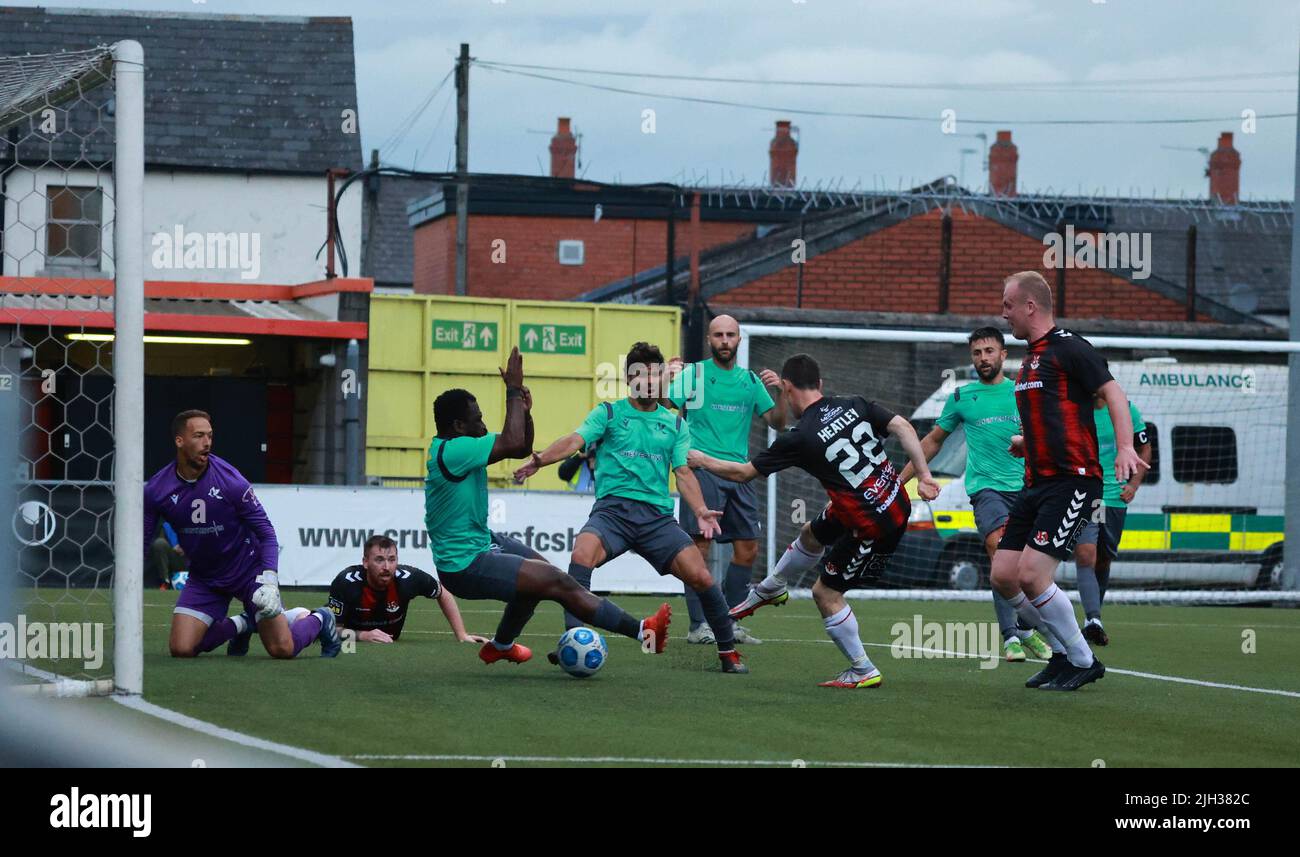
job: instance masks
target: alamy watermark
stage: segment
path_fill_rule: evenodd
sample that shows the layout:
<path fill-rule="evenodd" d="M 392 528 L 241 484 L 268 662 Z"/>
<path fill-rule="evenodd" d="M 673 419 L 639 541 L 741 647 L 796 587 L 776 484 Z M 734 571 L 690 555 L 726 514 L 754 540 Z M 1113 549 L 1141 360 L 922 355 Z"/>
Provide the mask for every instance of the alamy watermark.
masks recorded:
<path fill-rule="evenodd" d="M 62 623 L 28 622 L 25 615 L 19 614 L 16 622 L 0 622 L 0 658 L 22 660 L 81 660 L 85 670 L 95 670 L 102 666 L 104 661 L 103 653 L 104 623 Z"/>
<path fill-rule="evenodd" d="M 261 233 L 235 232 L 188 232 L 178 223 L 172 232 L 159 231 L 153 234 L 151 262 L 154 270 L 238 270 L 241 279 L 255 279 L 261 274 Z"/>
<path fill-rule="evenodd" d="M 1001 661 L 1001 634 L 996 623 L 966 622 L 925 622 L 920 614 L 914 614 L 911 624 L 902 621 L 894 623 L 890 632 L 893 637 L 890 649 L 891 656 L 897 659 L 980 658 L 979 669 L 994 669 Z"/>
<path fill-rule="evenodd" d="M 1149 279 L 1152 269 L 1152 237 L 1150 232 L 1112 233 L 1076 232 L 1073 225 L 1067 225 L 1063 233 L 1057 232 L 1046 233 L 1042 240 L 1046 248 L 1043 257 L 1044 267 L 1050 269 L 1092 268 L 1114 270 L 1128 270 L 1133 280 Z"/>

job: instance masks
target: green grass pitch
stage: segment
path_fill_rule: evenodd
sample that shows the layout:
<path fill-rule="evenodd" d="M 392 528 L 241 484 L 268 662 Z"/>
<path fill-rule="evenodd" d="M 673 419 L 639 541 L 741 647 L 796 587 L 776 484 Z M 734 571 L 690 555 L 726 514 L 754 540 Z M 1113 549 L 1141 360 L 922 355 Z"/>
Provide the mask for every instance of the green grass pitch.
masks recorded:
<path fill-rule="evenodd" d="M 1292 609 L 1109 606 L 1105 614 L 1113 645 L 1097 651 L 1109 667 L 1152 675 L 1114 673 L 1074 694 L 1027 690 L 1022 682 L 1038 665 L 1002 663 L 990 670 L 967 658 L 894 658 L 889 647 L 894 622 L 991 622 L 992 609 L 984 603 L 853 601 L 868 653 L 886 676 L 883 688 L 861 692 L 816 688 L 844 666 L 810 600 L 763 610 L 744 624 L 766 643 L 741 647 L 752 674 L 722 675 L 712 646 L 687 645 L 684 601 L 674 597 L 673 637 L 665 655 L 646 655 L 632 641 L 607 635 L 610 652 L 607 666 L 593 679 L 575 680 L 544 660 L 563 629 L 559 608 L 543 604 L 521 640 L 535 652 L 530 663 L 482 665 L 473 644 L 456 643 L 432 600 L 416 600 L 398 644 L 356 643 L 356 652 L 322 660 L 315 645 L 294 661 L 272 661 L 255 639 L 248 658 L 227 658 L 222 649 L 193 660 L 173 660 L 165 652 L 174 592 L 145 592 L 145 698 L 153 703 L 239 732 L 372 765 L 485 765 L 498 758 L 508 765 L 685 764 L 724 761 L 778 765 L 840 763 L 1043 766 L 1272 766 L 1300 764 L 1300 612 Z M 469 631 L 490 636 L 502 608 L 494 602 L 460 602 Z M 626 595 L 614 599 L 634 614 L 648 614 L 661 599 Z M 319 606 L 322 592 L 285 591 L 285 606 Z M 1157 676 L 1288 692 L 1291 696 L 1162 680 Z M 74 607 L 57 611 L 66 620 L 103 609 Z M 29 620 L 51 617 L 34 604 L 27 611 Z M 1243 635 L 1254 637 L 1254 653 L 1243 652 Z"/>

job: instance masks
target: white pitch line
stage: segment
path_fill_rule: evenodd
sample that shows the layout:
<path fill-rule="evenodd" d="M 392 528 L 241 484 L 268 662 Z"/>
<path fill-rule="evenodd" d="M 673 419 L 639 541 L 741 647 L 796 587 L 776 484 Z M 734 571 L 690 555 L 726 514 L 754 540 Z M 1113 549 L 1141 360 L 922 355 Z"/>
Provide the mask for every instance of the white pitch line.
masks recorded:
<path fill-rule="evenodd" d="M 1202 687 L 1279 696 L 1300 699 L 1300 692 L 1271 688 L 1263 688 L 1173 676 L 1107 666 L 1107 673 Z M 900 648 L 923 653 L 927 652 L 953 657 L 990 660 L 991 654 L 975 654 L 915 646 L 897 646 L 892 643 L 864 642 L 864 646 L 879 648 Z M 833 644 L 830 640 L 820 639 L 768 638 L 765 643 Z M 403 633 L 425 635 L 450 636 L 452 632 L 409 629 Z M 520 637 L 553 637 L 549 634 L 532 632 L 519 634 Z M 1029 657 L 1028 662 L 1043 663 L 1047 662 Z"/>
<path fill-rule="evenodd" d="M 109 698 L 122 706 L 200 733 L 252 748 L 269 751 L 324 767 L 347 768 L 360 767 L 343 758 L 315 752 L 255 737 L 193 718 L 133 696 L 112 694 Z M 70 681 L 63 676 L 18 662 L 9 662 L 20 672 L 47 682 L 56 683 Z"/>
<path fill-rule="evenodd" d="M 360 767 L 344 758 L 320 753 L 255 737 L 188 716 L 146 701 L 137 697 L 113 695 L 111 700 L 125 707 L 197 732 L 251 748 L 273 752 L 323 767 L 340 768 L 351 768 Z"/>
<path fill-rule="evenodd" d="M 347 758 L 371 761 L 388 761 L 509 762 L 532 762 L 570 764 L 614 764 L 711 766 L 728 767 L 780 767 L 787 768 L 810 767 L 893 768 L 986 768 L 1007 766 L 979 765 L 937 765 L 917 763 L 867 762 L 859 761 L 826 761 L 793 759 L 789 760 L 683 759 L 640 757 L 523 756 L 457 755 L 396 755 L 358 754 Z"/>

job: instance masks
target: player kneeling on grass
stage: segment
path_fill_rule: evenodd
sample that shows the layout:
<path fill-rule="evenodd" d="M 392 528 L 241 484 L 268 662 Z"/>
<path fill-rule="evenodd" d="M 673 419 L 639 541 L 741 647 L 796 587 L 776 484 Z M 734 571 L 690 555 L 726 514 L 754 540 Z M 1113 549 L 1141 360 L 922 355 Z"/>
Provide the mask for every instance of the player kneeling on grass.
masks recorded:
<path fill-rule="evenodd" d="M 323 607 L 293 626 L 284 615 L 278 583 L 278 545 L 274 529 L 249 483 L 232 465 L 212 454 L 213 430 L 208 413 L 191 409 L 178 414 L 171 423 L 177 458 L 153 475 L 144 487 L 144 545 L 147 553 L 160 517 L 172 527 L 190 564 L 189 578 L 174 610 L 168 648 L 173 657 L 193 657 L 229 642 L 228 655 L 245 655 L 254 629 L 258 632 L 268 653 L 275 658 L 293 658 L 315 639 L 320 639 L 323 657 L 337 656 L 341 646 L 334 615 Z M 226 616 L 232 597 L 241 600 L 245 612 L 231 619 Z"/>
<path fill-rule="evenodd" d="M 931 501 L 939 492 L 915 431 L 908 420 L 861 396 L 824 397 L 819 366 L 811 356 L 800 354 L 787 358 L 780 374 L 783 398 L 798 422 L 750 462 L 730 462 L 692 451 L 690 462 L 728 480 L 744 482 L 797 466 L 819 480 L 829 494 L 830 502 L 814 521 L 805 525 L 767 578 L 760 582 L 730 613 L 734 620 L 745 618 L 764 605 L 787 602 L 787 575 L 816 568 L 826 545 L 833 546 L 812 592 L 828 634 L 850 662 L 850 667 L 820 687 L 869 688 L 881 685 L 883 676 L 866 655 L 855 618 L 842 593 L 879 577 L 906 530 L 911 504 L 884 450 L 885 434 L 893 434 L 901 444 L 918 476 L 918 493 Z"/>
<path fill-rule="evenodd" d="M 628 396 L 616 402 L 600 402 L 575 432 L 562 436 L 514 473 L 520 483 L 543 467 L 564 460 L 587 444 L 598 444 L 596 501 L 575 542 L 568 574 L 588 586 L 594 569 L 630 550 L 644 558 L 660 575 L 674 575 L 699 595 L 705 618 L 713 631 L 723 673 L 740 674 L 749 672 L 735 649 L 734 629 L 722 591 L 707 569 L 701 553 L 673 515 L 673 502 L 668 488 L 670 471 L 676 474 L 682 503 L 696 515 L 701 535 L 707 540 L 719 534 L 719 512 L 707 508 L 698 482 L 687 464 L 691 433 L 685 420 L 659 404 L 666 390 L 666 363 L 659 348 L 646 342 L 636 342 L 626 354 Z M 566 616 L 567 628 L 579 624 L 575 618 Z"/>
<path fill-rule="evenodd" d="M 478 656 L 487 664 L 501 659 L 520 664 L 532 658 L 530 649 L 514 642 L 542 599 L 558 603 L 569 613 L 601 629 L 639 640 L 656 654 L 664 651 L 671 611 L 665 603 L 654 616 L 640 622 L 607 599 L 597 597 L 573 579 L 513 539 L 494 538 L 487 525 L 488 511 L 487 466 L 505 458 L 526 458 L 533 448 L 532 397 L 523 383 L 523 360 L 515 347 L 502 374 L 506 387 L 506 416 L 502 433 L 488 433 L 478 401 L 465 389 L 451 389 L 440 394 L 433 405 L 437 434 L 430 443 L 425 484 L 426 527 L 441 584 L 460 599 L 494 599 L 507 604 L 493 639 L 481 648 Z"/>
<path fill-rule="evenodd" d="M 396 542 L 387 536 L 376 534 L 368 538 L 363 548 L 363 562 L 340 571 L 331 584 L 327 606 L 336 615 L 339 626 L 355 631 L 358 640 L 382 643 L 393 643 L 401 636 L 410 601 L 419 595 L 436 600 L 458 641 L 485 644 L 488 639 L 467 633 L 454 597 L 442 587 L 436 577 L 420 569 L 398 563 Z"/>

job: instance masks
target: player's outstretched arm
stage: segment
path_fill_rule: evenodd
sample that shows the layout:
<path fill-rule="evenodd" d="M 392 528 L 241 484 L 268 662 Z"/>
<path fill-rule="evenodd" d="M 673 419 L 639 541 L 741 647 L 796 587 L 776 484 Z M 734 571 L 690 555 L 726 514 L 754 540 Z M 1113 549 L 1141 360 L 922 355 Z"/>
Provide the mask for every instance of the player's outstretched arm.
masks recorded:
<path fill-rule="evenodd" d="M 688 462 L 689 468 L 703 468 L 716 475 L 733 482 L 748 482 L 757 477 L 759 473 L 750 462 L 735 462 L 718 459 L 708 455 L 698 450 L 692 449 L 688 455 Z"/>
<path fill-rule="evenodd" d="M 559 438 L 541 452 L 533 452 L 526 463 L 515 471 L 514 478 L 517 483 L 521 483 L 536 473 L 542 468 L 566 459 L 584 446 L 584 440 L 578 433 L 574 432 Z"/>
<path fill-rule="evenodd" d="M 1097 392 L 1104 397 L 1114 427 L 1117 449 L 1115 461 L 1115 474 L 1119 481 L 1127 483 L 1135 473 L 1142 473 L 1149 467 L 1148 463 L 1138 456 L 1133 443 L 1134 432 L 1126 394 L 1117 381 L 1111 380 L 1101 386 Z"/>
<path fill-rule="evenodd" d="M 677 487 L 682 500 L 695 514 L 700 534 L 708 540 L 722 533 L 718 522 L 721 512 L 708 509 L 703 497 L 698 481 L 688 464 L 673 468 L 677 479 Z"/>
<path fill-rule="evenodd" d="M 918 494 L 927 501 L 935 499 L 939 495 L 940 487 L 933 477 L 928 466 L 928 459 L 923 451 L 921 442 L 910 422 L 902 416 L 895 415 L 888 424 L 888 431 L 897 438 L 909 458 L 910 465 L 918 476 Z"/>
<path fill-rule="evenodd" d="M 472 642 L 482 645 L 488 642 L 487 638 L 468 634 L 466 630 L 454 596 L 445 587 L 440 589 L 437 599 L 439 606 L 458 641 L 463 642 Z"/>
<path fill-rule="evenodd" d="M 937 455 L 949 435 L 947 431 L 936 425 L 920 442 L 922 452 L 927 462 Z M 905 484 L 916 475 L 916 471 L 910 459 L 901 471 L 900 478 L 901 482 Z"/>

